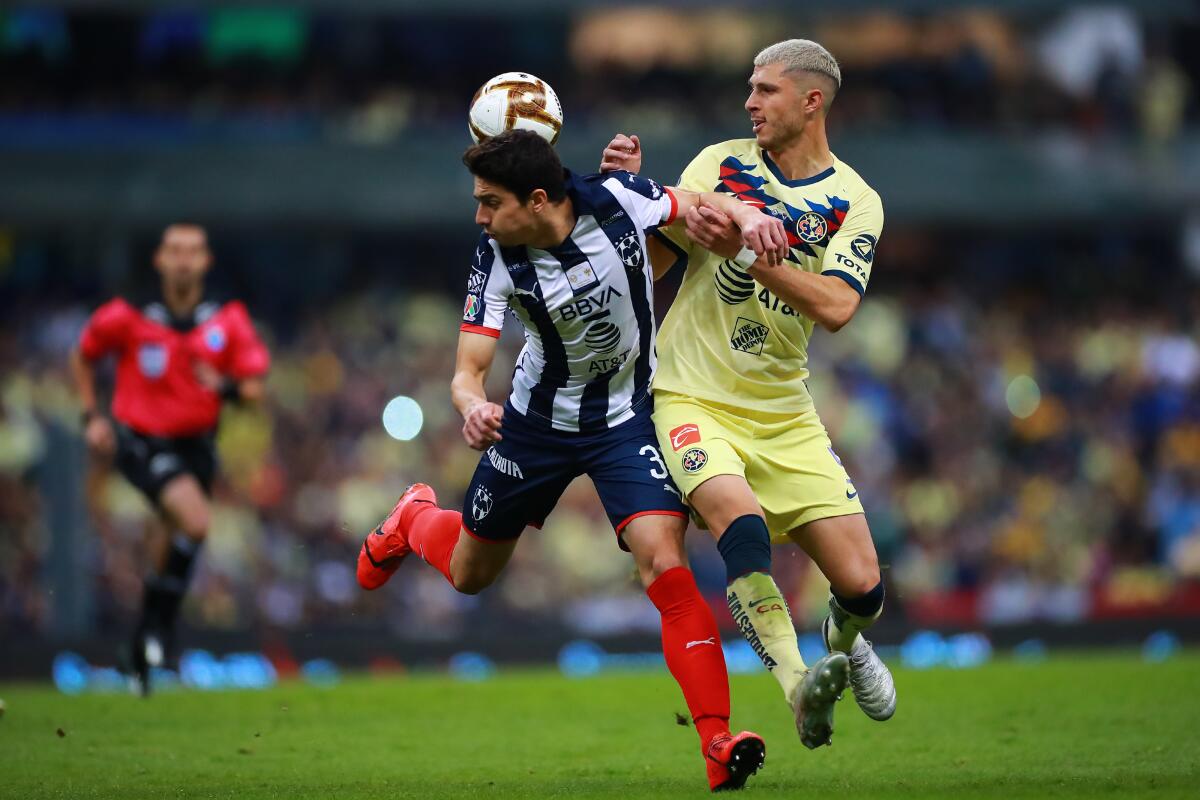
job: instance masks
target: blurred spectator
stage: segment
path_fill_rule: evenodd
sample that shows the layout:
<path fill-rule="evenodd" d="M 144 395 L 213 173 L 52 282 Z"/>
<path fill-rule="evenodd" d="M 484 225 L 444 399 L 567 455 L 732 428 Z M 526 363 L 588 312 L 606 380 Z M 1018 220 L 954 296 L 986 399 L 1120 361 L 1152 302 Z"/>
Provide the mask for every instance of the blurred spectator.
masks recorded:
<path fill-rule="evenodd" d="M 1151 30 L 1134 7 L 1078 5 L 1059 15 L 975 8 L 905 16 L 885 10 L 823 15 L 819 22 L 795 11 L 648 6 L 542 14 L 518 21 L 509 15 L 464 21 L 452 16 L 325 15 L 282 9 L 135 12 L 112 10 L 16 10 L 0 16 L 0 117 L 10 135 L 43 130 L 49 114 L 59 136 L 84 141 L 128 131 L 168 140 L 201 136 L 332 138 L 381 142 L 412 126 L 462 128 L 466 102 L 484 79 L 518 65 L 549 80 L 564 98 L 568 120 L 610 125 L 636 120 L 640 130 L 670 130 L 738 120 L 751 60 L 758 49 L 786 35 L 806 35 L 824 42 L 840 60 L 848 87 L 832 123 L 841 128 L 925 127 L 1019 132 L 1068 128 L 1091 134 L 1128 131 L 1138 124 L 1150 141 L 1165 141 L 1196 114 L 1187 70 L 1200 35 L 1194 24 Z"/>

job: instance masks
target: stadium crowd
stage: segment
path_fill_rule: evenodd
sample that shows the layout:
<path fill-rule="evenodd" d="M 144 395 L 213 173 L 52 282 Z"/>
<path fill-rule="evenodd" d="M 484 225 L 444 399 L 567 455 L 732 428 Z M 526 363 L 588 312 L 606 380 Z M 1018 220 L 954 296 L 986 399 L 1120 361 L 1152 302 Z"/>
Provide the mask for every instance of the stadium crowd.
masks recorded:
<path fill-rule="evenodd" d="M 1036 251 L 1018 236 L 982 231 L 950 237 L 931 231 L 897 231 L 883 241 L 876 281 L 855 321 L 836 336 L 817 333 L 810 383 L 833 440 L 864 498 L 897 615 L 920 621 L 938 609 L 970 624 L 1083 619 L 1115 604 L 1160 601 L 1200 575 L 1200 288 L 1183 267 L 1154 273 L 1150 266 L 1173 258 L 1171 242 L 1155 238 L 1042 236 Z M 418 479 L 433 483 L 449 505 L 459 501 L 478 455 L 463 445 L 448 394 L 459 315 L 459 298 L 409 273 L 391 288 L 311 292 L 305 305 L 283 309 L 249 292 L 244 297 L 274 352 L 269 401 L 260 413 L 227 409 L 219 443 L 225 469 L 216 489 L 214 522 L 184 614 L 191 624 L 219 628 L 278 628 L 384 622 L 402 636 L 448 636 L 499 620 L 549 620 L 586 634 L 657 630 L 657 616 L 638 588 L 628 556 L 617 549 L 589 482 L 576 482 L 542 532 L 529 531 L 498 585 L 478 598 L 455 595 L 434 570 L 410 569 L 376 594 L 357 590 L 352 564 L 363 535 L 385 514 L 405 485 Z M 69 389 L 65 358 L 88 312 L 106 296 L 67 297 L 28 290 L 0 303 L 7 323 L 0 330 L 0 628 L 12 633 L 48 631 L 52 625 L 49 504 L 62 501 L 46 478 L 50 465 L 84 471 L 84 453 L 50 446 L 52 429 L 78 431 L 78 410 Z M 89 606 L 98 630 L 119 631 L 139 601 L 148 507 L 119 476 L 93 465 L 87 468 Z M 780 569 L 797 617 L 807 624 L 820 617 L 825 590 L 791 554 Z M 413 396 L 424 410 L 424 428 L 412 442 L 392 440 L 381 425 L 381 409 L 395 395 Z M 707 534 L 689 535 L 697 579 L 716 606 L 721 604 L 724 570 Z M 508 364 L 520 342 L 507 332 L 500 364 Z M 507 368 L 499 368 L 490 388 L 498 395 L 506 389 Z M 0 254 L 9 259 L 24 246 L 10 241 Z"/>
<path fill-rule="evenodd" d="M 18 7 L 0 13 L 0 137 L 18 143 L 229 139 L 386 141 L 410 128 L 461 127 L 465 101 L 488 75 L 519 67 L 544 77 L 567 99 L 568 124 L 595 123 L 606 127 L 635 119 L 642 130 L 726 124 L 745 96 L 746 69 L 759 43 L 786 29 L 824 41 L 841 60 L 845 81 L 856 89 L 840 101 L 833 129 L 940 129 L 1022 135 L 1067 130 L 1091 136 L 1135 132 L 1152 141 L 1170 140 L 1197 113 L 1189 76 L 1200 74 L 1200 29 L 1194 18 L 1139 14 L 1133 7 L 1023 4 L 1020 9 L 962 8 L 923 15 L 868 10 L 825 16 L 816 24 L 804 12 L 632 7 L 541 14 L 536 18 L 463 19 L 455 15 L 381 15 L 282 8 L 147 11 Z M 470 51 L 470 60 L 445 57 Z"/>

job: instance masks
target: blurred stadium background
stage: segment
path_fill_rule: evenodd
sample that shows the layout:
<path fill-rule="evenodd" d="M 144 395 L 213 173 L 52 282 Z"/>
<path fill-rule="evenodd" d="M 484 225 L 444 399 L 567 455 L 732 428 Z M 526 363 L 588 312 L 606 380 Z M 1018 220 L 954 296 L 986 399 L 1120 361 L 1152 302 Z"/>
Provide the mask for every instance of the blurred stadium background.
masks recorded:
<path fill-rule="evenodd" d="M 832 148 L 880 190 L 888 216 L 871 291 L 852 326 L 815 337 L 812 386 L 823 418 L 861 491 L 889 582 L 889 607 L 873 638 L 893 646 L 920 629 L 984 632 L 995 643 L 1136 643 L 1156 630 L 1200 640 L 1200 16 L 1192 2 L 1109 4 L 1024 0 L 990 8 L 969 2 L 677 3 L 620 7 L 596 2 L 355 0 L 163 11 L 158 3 L 106 0 L 6 7 L 0 14 L 0 677 L 47 676 L 52 655 L 66 648 L 110 664 L 137 611 L 149 514 L 143 499 L 116 474 L 87 461 L 65 359 L 89 311 L 116 293 L 138 299 L 158 290 L 148 257 L 164 223 L 187 218 L 207 224 L 218 260 L 209 280 L 215 294 L 244 299 L 275 354 L 270 400 L 261 414 L 227 410 L 219 444 L 225 468 L 216 493 L 215 524 L 185 609 L 188 642 L 218 650 L 264 650 L 281 665 L 319 656 L 347 665 L 439 663 L 464 648 L 504 661 L 552 660 L 564 642 L 584 637 L 615 651 L 656 650 L 658 617 L 634 580 L 588 482 L 576 483 L 542 532 L 528 532 L 503 580 L 479 597 L 456 596 L 434 570 L 408 567 L 380 593 L 359 592 L 351 569 L 359 542 L 412 480 L 429 480 L 450 504 L 460 499 L 477 455 L 463 445 L 448 394 L 465 271 L 475 238 L 468 176 L 460 166 L 467 102 L 481 81 L 504 70 L 528 70 L 552 83 L 565 104 L 564 161 L 590 171 L 613 132 L 640 133 L 648 155 L 644 172 L 669 182 L 704 144 L 749 134 L 742 106 L 751 57 L 762 45 L 798 34 L 824 42 L 842 62 L 846 87 L 831 113 Z M 780 566 L 798 623 L 810 632 L 821 615 L 826 587 L 792 554 Z M 694 568 L 723 625 L 723 567 L 707 535 L 690 536 Z M 394 440 L 381 422 L 384 405 L 399 395 L 418 401 L 424 424 L 411 441 Z"/>

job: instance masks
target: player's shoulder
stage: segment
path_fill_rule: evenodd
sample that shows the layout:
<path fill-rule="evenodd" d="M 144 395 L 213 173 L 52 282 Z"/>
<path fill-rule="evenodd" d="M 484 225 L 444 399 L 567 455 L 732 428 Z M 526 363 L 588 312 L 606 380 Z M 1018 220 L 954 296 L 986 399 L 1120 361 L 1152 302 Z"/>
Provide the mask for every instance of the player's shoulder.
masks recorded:
<path fill-rule="evenodd" d="M 640 197 L 642 201 L 658 201 L 664 196 L 664 190 L 661 184 L 651 178 L 624 170 L 614 170 L 608 172 L 580 175 L 570 174 L 568 184 L 570 192 L 578 213 L 610 213 L 613 209 L 610 204 L 614 199 L 624 206 Z"/>
<path fill-rule="evenodd" d="M 740 138 L 727 140 L 710 145 L 700 151 L 699 156 L 723 159 L 731 155 L 750 157 L 756 157 L 756 154 L 761 152 L 754 138 Z"/>
<path fill-rule="evenodd" d="M 730 166 L 740 170 L 758 161 L 761 156 L 756 153 L 756 142 L 752 139 L 731 139 L 712 144 L 700 150 L 685 167 L 679 178 L 679 185 L 695 190 L 706 190 L 711 189 L 720 176 L 723 168 Z"/>
<path fill-rule="evenodd" d="M 505 253 L 508 248 L 504 248 L 490 235 L 484 230 L 477 239 L 471 259 L 472 268 L 487 273 L 494 264 L 505 265 Z M 510 258 L 514 255 L 510 251 L 508 254 Z"/>
<path fill-rule="evenodd" d="M 244 302 L 238 299 L 222 300 L 204 300 L 197 308 L 195 312 L 195 320 L 197 325 L 201 325 L 212 319 L 218 319 L 250 322 L 250 313 Z"/>
<path fill-rule="evenodd" d="M 91 315 L 93 320 L 116 321 L 133 320 L 140 314 L 124 297 L 114 297 L 96 308 Z"/>
<path fill-rule="evenodd" d="M 861 202 L 865 201 L 881 204 L 881 198 L 877 191 L 849 164 L 834 156 L 836 174 L 850 196 L 857 199 Z"/>

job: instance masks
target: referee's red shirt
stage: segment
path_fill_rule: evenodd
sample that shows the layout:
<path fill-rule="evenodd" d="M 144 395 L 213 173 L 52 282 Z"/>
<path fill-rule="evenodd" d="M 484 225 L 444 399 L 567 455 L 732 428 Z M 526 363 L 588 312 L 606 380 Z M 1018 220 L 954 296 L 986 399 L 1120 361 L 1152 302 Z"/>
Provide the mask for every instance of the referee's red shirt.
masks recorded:
<path fill-rule="evenodd" d="M 116 419 L 141 434 L 170 438 L 192 436 L 209 432 L 217 426 L 222 398 L 199 383 L 194 374 L 194 363 L 199 360 L 210 363 L 219 373 L 238 380 L 265 374 L 269 367 L 269 353 L 255 332 L 244 304 L 236 301 L 220 305 L 210 302 L 201 303 L 187 322 L 174 324 L 163 305 L 155 303 L 141 312 L 119 297 L 103 305 L 92 314 L 80 337 L 80 352 L 91 362 L 113 353 L 117 362 L 112 414 Z"/>

